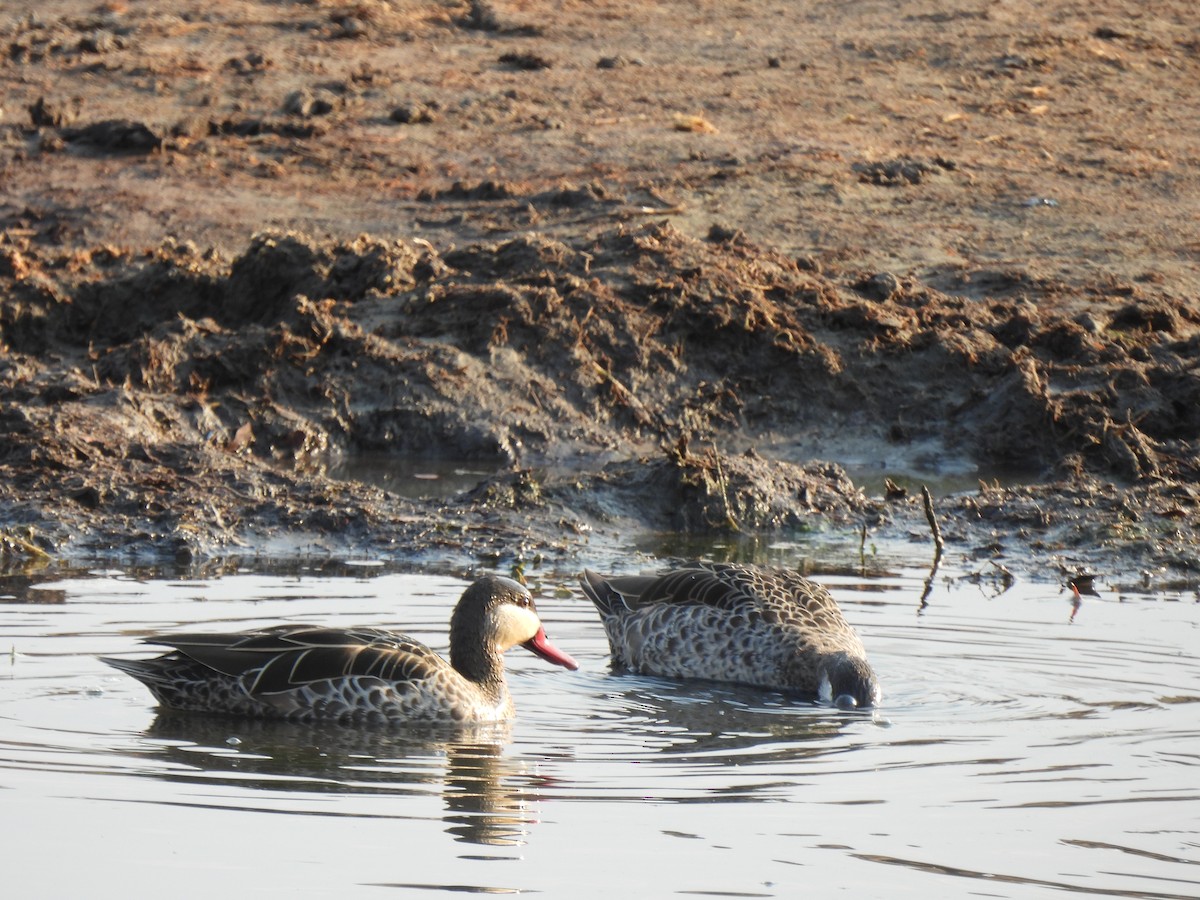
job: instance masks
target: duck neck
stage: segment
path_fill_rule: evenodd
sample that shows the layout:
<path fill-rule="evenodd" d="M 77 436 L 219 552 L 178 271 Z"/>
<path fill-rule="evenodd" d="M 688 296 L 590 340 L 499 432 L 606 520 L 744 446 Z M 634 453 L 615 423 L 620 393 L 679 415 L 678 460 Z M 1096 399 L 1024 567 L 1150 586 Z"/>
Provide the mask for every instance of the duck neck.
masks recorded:
<path fill-rule="evenodd" d="M 475 646 L 468 651 L 452 646 L 450 654 L 451 666 L 465 678 L 476 684 L 489 696 L 498 699 L 506 694 L 503 655 L 494 648 Z"/>

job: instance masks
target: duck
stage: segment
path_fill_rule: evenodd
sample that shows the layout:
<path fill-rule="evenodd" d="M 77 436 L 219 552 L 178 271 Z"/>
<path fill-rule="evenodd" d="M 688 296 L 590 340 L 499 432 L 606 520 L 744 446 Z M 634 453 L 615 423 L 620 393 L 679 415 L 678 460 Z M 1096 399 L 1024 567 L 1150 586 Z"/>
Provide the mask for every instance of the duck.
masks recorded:
<path fill-rule="evenodd" d="M 450 618 L 448 661 L 409 635 L 378 628 L 334 628 L 294 623 L 239 633 L 152 635 L 142 642 L 173 648 L 164 655 L 145 660 L 99 657 L 104 662 L 142 682 L 164 709 L 301 721 L 333 720 L 348 723 L 457 722 L 478 724 L 510 721 L 515 712 L 504 674 L 504 652 L 519 644 L 548 662 L 573 671 L 579 667 L 574 659 L 549 642 L 529 590 L 511 578 L 488 574 L 466 587 Z"/>
<path fill-rule="evenodd" d="M 580 581 L 584 594 L 595 605 L 607 635 L 614 665 L 638 674 L 736 683 L 779 691 L 803 700 L 848 709 L 873 707 L 880 703 L 880 687 L 862 642 L 827 589 L 794 571 L 766 566 L 698 561 L 683 563 L 661 574 L 606 577 L 585 569 Z"/>

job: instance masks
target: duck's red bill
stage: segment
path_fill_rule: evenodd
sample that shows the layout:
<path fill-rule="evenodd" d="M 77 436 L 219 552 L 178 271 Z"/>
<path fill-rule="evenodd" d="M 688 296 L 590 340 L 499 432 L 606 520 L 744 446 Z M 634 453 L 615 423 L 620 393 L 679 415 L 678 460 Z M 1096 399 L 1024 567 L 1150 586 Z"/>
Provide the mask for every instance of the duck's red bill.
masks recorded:
<path fill-rule="evenodd" d="M 574 670 L 579 668 L 578 663 L 570 656 L 551 644 L 546 635 L 543 627 L 540 627 L 533 638 L 526 642 L 522 646 L 549 662 Z"/>

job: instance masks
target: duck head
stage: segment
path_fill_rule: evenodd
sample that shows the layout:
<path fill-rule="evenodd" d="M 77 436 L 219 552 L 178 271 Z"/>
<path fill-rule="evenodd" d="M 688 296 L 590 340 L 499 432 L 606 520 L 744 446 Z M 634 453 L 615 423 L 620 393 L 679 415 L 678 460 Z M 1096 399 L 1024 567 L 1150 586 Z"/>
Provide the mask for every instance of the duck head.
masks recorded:
<path fill-rule="evenodd" d="M 492 575 L 485 575 L 474 582 L 463 595 L 452 616 L 450 628 L 451 663 L 460 669 L 458 658 L 470 653 L 479 653 L 481 648 L 489 647 L 502 654 L 514 646 L 521 645 L 545 660 L 572 670 L 578 669 L 578 663 L 570 656 L 553 645 L 547 637 L 531 595 L 525 587 L 513 579 Z"/>
<path fill-rule="evenodd" d="M 859 656 L 843 652 L 831 654 L 824 665 L 819 686 L 819 697 L 822 702 L 831 704 L 841 709 L 851 709 L 875 706 L 880 702 L 880 690 L 876 676 L 867 661 Z"/>

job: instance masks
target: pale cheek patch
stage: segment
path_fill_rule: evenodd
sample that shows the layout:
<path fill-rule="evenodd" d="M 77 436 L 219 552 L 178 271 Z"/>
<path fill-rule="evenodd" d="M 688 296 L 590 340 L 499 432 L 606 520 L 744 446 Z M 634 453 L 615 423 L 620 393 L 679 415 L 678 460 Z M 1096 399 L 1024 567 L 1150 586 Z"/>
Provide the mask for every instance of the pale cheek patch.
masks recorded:
<path fill-rule="evenodd" d="M 510 604 L 505 604 L 494 611 L 490 616 L 489 624 L 499 647 L 505 650 L 529 640 L 535 636 L 541 624 L 537 616 L 529 610 Z"/>

